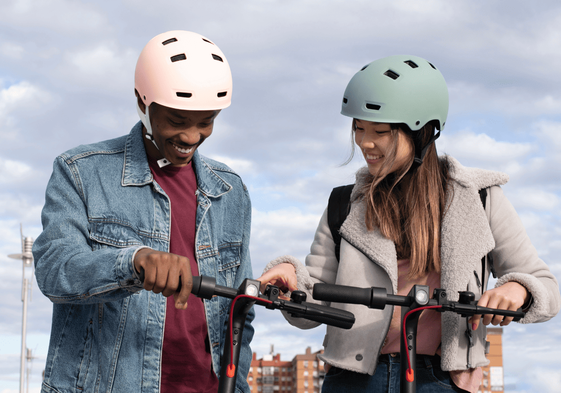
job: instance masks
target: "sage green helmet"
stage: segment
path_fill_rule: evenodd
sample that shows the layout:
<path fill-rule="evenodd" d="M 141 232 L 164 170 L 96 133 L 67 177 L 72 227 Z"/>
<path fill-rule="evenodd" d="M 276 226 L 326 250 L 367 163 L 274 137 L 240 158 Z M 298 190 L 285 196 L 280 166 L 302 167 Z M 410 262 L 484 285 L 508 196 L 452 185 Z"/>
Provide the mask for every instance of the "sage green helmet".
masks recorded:
<path fill-rule="evenodd" d="M 440 71 L 425 59 L 415 56 L 397 55 L 384 58 L 371 62 L 355 74 L 347 86 L 344 95 L 341 113 L 346 116 L 362 120 L 383 123 L 404 123 L 413 131 L 417 131 L 430 121 L 438 121 L 437 128 L 442 131 L 447 118 L 449 101 L 447 85 Z"/>

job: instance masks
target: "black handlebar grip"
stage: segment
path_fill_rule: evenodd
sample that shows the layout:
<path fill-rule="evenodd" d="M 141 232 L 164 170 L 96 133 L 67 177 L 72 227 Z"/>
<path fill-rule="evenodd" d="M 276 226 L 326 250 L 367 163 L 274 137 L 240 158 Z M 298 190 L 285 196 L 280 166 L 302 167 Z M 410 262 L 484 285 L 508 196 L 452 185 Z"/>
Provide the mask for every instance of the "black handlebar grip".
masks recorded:
<path fill-rule="evenodd" d="M 313 290 L 313 298 L 318 300 L 341 303 L 360 304 L 370 306 L 372 297 L 372 288 L 360 288 L 349 286 L 326 284 L 315 284 Z"/>
<path fill-rule="evenodd" d="M 350 329 L 353 325 L 355 321 L 355 317 L 353 313 L 331 307 L 306 302 L 300 303 L 296 303 L 287 301 L 282 303 L 282 309 L 288 312 L 291 316 L 303 318 L 310 320 L 345 329 Z"/>
<path fill-rule="evenodd" d="M 526 313 L 523 310 L 522 312 L 522 308 L 520 308 L 516 310 L 516 314 L 517 314 L 513 319 L 513 321 L 517 322 L 521 320 L 520 319 L 524 317 Z"/>
<path fill-rule="evenodd" d="M 214 293 L 216 286 L 216 281 L 213 277 L 199 276 L 192 276 L 192 288 L 191 293 L 201 298 L 207 299 L 211 299 Z M 141 266 L 139 274 L 139 278 L 141 282 L 144 282 L 145 276 L 145 271 Z M 178 287 L 175 292 L 180 292 L 182 285 L 181 277 L 179 277 Z"/>

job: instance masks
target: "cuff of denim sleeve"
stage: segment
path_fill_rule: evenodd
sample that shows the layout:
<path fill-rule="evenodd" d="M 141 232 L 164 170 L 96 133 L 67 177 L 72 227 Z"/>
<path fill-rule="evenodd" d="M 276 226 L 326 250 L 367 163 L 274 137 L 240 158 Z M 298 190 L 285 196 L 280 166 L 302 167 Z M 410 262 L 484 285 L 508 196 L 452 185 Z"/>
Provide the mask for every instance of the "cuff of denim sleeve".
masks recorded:
<path fill-rule="evenodd" d="M 136 269 L 134 265 L 134 262 L 137 252 L 143 249 L 151 249 L 151 248 L 146 246 L 142 246 L 135 249 L 132 255 L 131 262 L 132 270 L 132 274 L 133 278 L 140 280 L 140 273 L 136 271 Z"/>
<path fill-rule="evenodd" d="M 122 249 L 119 253 L 114 267 L 114 271 L 116 279 L 122 286 L 128 286 L 141 284 L 139 278 L 139 274 L 135 271 L 134 264 L 134 258 L 136 254 L 141 248 L 150 248 L 142 246 L 140 247 L 130 247 Z"/>

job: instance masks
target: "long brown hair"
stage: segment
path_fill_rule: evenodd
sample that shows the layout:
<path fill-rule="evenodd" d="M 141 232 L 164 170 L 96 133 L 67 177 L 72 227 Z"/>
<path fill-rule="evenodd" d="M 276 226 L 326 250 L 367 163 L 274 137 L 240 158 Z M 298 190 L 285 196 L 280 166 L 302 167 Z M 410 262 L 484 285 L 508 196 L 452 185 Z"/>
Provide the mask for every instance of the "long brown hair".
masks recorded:
<path fill-rule="evenodd" d="M 448 161 L 444 158 L 439 159 L 434 142 L 428 148 L 422 164 L 416 168 L 411 170 L 414 160 L 413 153 L 406 165 L 394 172 L 386 174 L 395 161 L 398 144 L 398 133 L 404 133 L 407 142 L 414 146 L 412 131 L 404 124 L 391 124 L 393 141 L 388 152 L 384 152 L 386 159 L 376 175 L 369 174 L 366 183 L 360 191 L 359 198 L 364 199 L 366 203 L 365 223 L 368 230 L 378 227 L 383 235 L 395 243 L 398 259 L 410 258 L 409 278 L 413 278 L 430 271 L 440 272 L 440 237 L 441 222 L 446 210 L 447 188 L 450 182 Z M 425 146 L 434 134 L 434 125 L 429 123 L 419 131 L 420 145 Z"/>

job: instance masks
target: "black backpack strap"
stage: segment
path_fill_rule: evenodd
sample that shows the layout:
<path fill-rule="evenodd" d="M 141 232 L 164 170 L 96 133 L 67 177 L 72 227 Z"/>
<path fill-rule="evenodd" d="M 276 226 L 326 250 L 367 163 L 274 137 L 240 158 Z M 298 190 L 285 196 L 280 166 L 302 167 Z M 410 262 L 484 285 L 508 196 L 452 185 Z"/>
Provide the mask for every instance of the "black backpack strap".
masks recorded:
<path fill-rule="evenodd" d="M 486 255 L 490 270 L 492 274 L 496 279 L 496 274 L 493 263 L 493 257 L 491 252 L 490 252 Z M 485 188 L 479 190 L 479 192 L 480 198 L 484 209 L 484 211 L 486 207 L 487 189 Z M 482 273 L 484 276 L 485 272 L 485 264 L 486 259 L 484 256 L 482 259 Z M 483 287 L 484 289 L 484 284 Z"/>
<path fill-rule="evenodd" d="M 328 224 L 335 244 L 335 254 L 339 262 L 341 237 L 339 231 L 339 230 L 346 218 L 350 210 L 350 198 L 354 184 L 349 185 L 340 186 L 333 189 L 329 198 L 327 213 Z"/>

